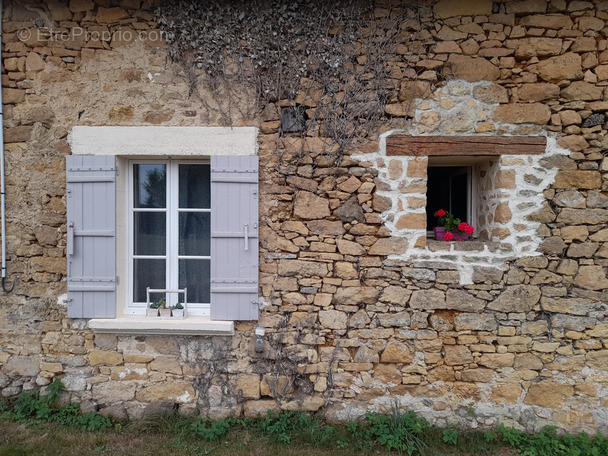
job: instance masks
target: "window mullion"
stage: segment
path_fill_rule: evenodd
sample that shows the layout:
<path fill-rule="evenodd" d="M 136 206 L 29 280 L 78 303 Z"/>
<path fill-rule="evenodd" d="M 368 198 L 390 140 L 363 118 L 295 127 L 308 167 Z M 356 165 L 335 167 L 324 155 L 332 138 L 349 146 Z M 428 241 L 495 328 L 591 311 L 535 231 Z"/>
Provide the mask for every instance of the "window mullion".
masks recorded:
<path fill-rule="evenodd" d="M 167 249 L 168 253 L 167 262 L 167 278 L 168 288 L 177 290 L 179 282 L 178 278 L 179 272 L 178 261 L 177 257 L 179 246 L 179 215 L 178 211 L 179 201 L 179 176 L 178 172 L 179 168 L 178 163 L 171 160 L 168 164 L 170 171 L 170 178 L 168 184 L 168 192 L 169 197 L 168 206 L 168 224 Z M 170 304 L 175 305 L 177 301 L 177 295 L 171 292 L 167 297 Z"/>

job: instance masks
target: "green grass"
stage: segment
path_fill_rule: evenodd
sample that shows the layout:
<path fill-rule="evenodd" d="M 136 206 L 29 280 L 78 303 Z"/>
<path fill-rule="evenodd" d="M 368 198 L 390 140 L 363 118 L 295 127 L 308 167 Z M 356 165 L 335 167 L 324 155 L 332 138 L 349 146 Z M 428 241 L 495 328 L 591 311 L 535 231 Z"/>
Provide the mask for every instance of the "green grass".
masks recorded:
<path fill-rule="evenodd" d="M 336 424 L 327 423 L 316 417 L 299 412 L 268 413 L 265 418 L 251 419 L 228 418 L 221 420 L 187 417 L 174 413 L 146 417 L 136 422 L 117 422 L 93 412 L 82 414 L 76 404 L 58 405 L 57 400 L 63 390 L 63 385 L 58 380 L 46 389 L 45 394 L 34 392 L 23 393 L 13 400 L 0 403 L 0 456 L 21 455 L 126 455 L 130 456 L 157 455 L 254 455 L 362 456 L 392 453 L 413 456 L 514 456 L 608 456 L 608 441 L 600 435 L 592 437 L 585 434 L 573 435 L 557 435 L 556 428 L 548 427 L 538 434 L 528 434 L 501 426 L 496 432 L 485 433 L 459 430 L 454 426 L 444 429 L 434 428 L 412 411 L 403 411 L 396 407 L 387 415 L 368 413 L 361 421 Z"/>

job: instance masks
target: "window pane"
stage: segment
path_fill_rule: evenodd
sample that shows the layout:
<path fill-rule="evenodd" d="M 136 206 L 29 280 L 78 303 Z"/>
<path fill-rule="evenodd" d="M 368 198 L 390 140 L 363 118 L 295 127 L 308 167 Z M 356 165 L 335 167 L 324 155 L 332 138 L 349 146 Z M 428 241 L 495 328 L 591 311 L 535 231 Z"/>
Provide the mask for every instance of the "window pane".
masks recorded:
<path fill-rule="evenodd" d="M 158 289 L 166 289 L 165 282 L 166 277 L 165 270 L 166 261 L 162 259 L 134 259 L 134 273 L 133 298 L 134 302 L 146 302 L 146 287 Z"/>
<path fill-rule="evenodd" d="M 163 212 L 134 212 L 134 255 L 164 255 L 166 250 L 166 214 Z"/>
<path fill-rule="evenodd" d="M 210 208 L 210 166 L 206 164 L 179 164 L 179 208 Z"/>
<path fill-rule="evenodd" d="M 210 303 L 210 260 L 179 260 L 179 289 L 187 287 L 188 299 L 189 303 Z M 179 295 L 180 302 L 183 302 L 183 295 Z"/>
<path fill-rule="evenodd" d="M 181 212 L 179 215 L 179 255 L 202 256 L 210 256 L 210 213 L 195 213 Z"/>
<path fill-rule="evenodd" d="M 162 164 L 134 164 L 134 207 L 139 208 L 166 208 L 166 165 Z"/>

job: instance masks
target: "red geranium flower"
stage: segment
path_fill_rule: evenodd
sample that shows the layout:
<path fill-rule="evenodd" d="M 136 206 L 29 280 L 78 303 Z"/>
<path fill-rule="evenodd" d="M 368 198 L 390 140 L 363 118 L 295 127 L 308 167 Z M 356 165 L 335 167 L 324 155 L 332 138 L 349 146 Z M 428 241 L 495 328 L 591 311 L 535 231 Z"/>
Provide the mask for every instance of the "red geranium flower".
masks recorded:
<path fill-rule="evenodd" d="M 450 232 L 446 232 L 443 236 L 443 240 L 446 241 L 451 241 L 453 237 L 453 234 Z"/>
<path fill-rule="evenodd" d="M 475 228 L 473 226 L 469 225 L 467 225 L 464 230 L 466 234 L 472 234 L 475 230 Z"/>
<path fill-rule="evenodd" d="M 466 229 L 468 225 L 466 222 L 462 222 L 458 224 L 457 228 L 459 231 L 466 232 Z"/>
<path fill-rule="evenodd" d="M 440 210 L 436 211 L 434 215 L 440 217 L 444 217 L 446 214 L 446 212 L 442 209 L 438 209 Z"/>

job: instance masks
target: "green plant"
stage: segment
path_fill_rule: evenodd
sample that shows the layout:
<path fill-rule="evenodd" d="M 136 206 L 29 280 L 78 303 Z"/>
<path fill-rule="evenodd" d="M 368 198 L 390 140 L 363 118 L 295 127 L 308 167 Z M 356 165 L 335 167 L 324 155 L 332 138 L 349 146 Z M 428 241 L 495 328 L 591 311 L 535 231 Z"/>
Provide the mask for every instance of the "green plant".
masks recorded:
<path fill-rule="evenodd" d="M 182 309 L 184 308 L 182 304 L 180 303 L 175 304 L 177 305 L 171 306 L 170 305 L 170 309 L 174 310 L 177 309 Z"/>
<path fill-rule="evenodd" d="M 428 422 L 423 418 L 418 418 L 416 414 L 412 411 L 404 413 L 397 408 L 394 408 L 391 415 L 387 416 L 378 414 L 367 414 L 366 416 L 369 427 L 366 433 L 368 438 L 372 439 L 385 446 L 390 450 L 393 449 L 406 452 L 410 456 L 416 454 L 424 454 L 424 450 L 426 445 L 422 439 L 423 432 L 428 428 Z"/>
<path fill-rule="evenodd" d="M 452 425 L 452 428 L 443 430 L 443 442 L 444 442 L 450 445 L 457 445 L 458 441 L 458 431 L 455 425 Z"/>
<path fill-rule="evenodd" d="M 71 403 L 61 406 L 56 404 L 65 387 L 58 378 L 45 389 L 46 394 L 42 395 L 37 391 L 21 393 L 10 407 L 6 407 L 6 411 L 0 417 L 30 425 L 38 425 L 48 422 L 54 422 L 67 426 L 76 426 L 86 430 L 93 431 L 111 427 L 112 423 L 109 418 L 93 412 L 81 414 L 79 404 Z"/>
<path fill-rule="evenodd" d="M 151 303 L 149 307 L 152 309 L 161 309 L 159 308 L 165 309 L 166 307 L 166 302 L 165 298 L 161 298 L 160 300 L 155 302 Z"/>
<path fill-rule="evenodd" d="M 195 434 L 208 441 L 215 441 L 224 436 L 228 432 L 232 425 L 232 420 L 227 419 L 219 420 L 213 420 L 206 418 L 198 418 L 193 422 L 191 423 L 190 428 Z"/>

